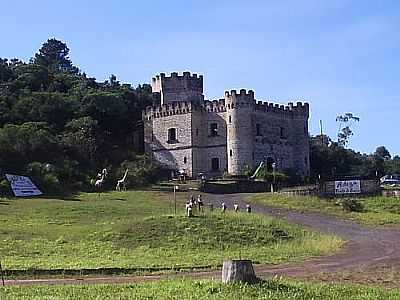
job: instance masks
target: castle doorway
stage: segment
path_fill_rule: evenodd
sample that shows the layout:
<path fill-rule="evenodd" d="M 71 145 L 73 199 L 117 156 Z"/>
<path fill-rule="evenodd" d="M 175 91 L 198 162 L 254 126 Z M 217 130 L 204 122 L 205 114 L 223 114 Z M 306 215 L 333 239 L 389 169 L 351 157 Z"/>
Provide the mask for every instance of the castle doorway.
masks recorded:
<path fill-rule="evenodd" d="M 220 165 L 219 161 L 219 158 L 212 158 L 211 161 L 211 171 L 219 171 L 220 168 L 219 163 Z"/>
<path fill-rule="evenodd" d="M 273 172 L 274 167 L 275 163 L 275 160 L 273 158 L 269 157 L 268 157 L 266 161 L 266 166 L 267 172 Z"/>

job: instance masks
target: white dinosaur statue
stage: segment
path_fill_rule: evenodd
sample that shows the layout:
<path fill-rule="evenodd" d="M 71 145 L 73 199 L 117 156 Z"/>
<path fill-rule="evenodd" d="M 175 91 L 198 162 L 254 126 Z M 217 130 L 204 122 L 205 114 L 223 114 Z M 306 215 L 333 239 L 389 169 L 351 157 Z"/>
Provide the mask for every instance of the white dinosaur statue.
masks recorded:
<path fill-rule="evenodd" d="M 258 173 L 264 165 L 264 163 L 265 162 L 261 161 L 255 172 L 250 178 L 252 179 L 256 178 L 256 177 Z"/>
<path fill-rule="evenodd" d="M 101 173 L 98 173 L 97 177 L 98 179 L 94 181 L 94 185 L 97 190 L 98 190 L 100 196 L 100 191 L 102 187 L 106 177 L 107 177 L 108 173 L 106 168 L 104 168 Z M 92 182 L 93 184 L 93 181 Z"/>
<path fill-rule="evenodd" d="M 122 186 L 122 190 L 126 190 L 126 179 L 129 169 L 126 169 L 125 173 L 124 174 L 123 178 L 117 181 L 116 189 L 117 191 L 121 191 L 121 184 Z"/>

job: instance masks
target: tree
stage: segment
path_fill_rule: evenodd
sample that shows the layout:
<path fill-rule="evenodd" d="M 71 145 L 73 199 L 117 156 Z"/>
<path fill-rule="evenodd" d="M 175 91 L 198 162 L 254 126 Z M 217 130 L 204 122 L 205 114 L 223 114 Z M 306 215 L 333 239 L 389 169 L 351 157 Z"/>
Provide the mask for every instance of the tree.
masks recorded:
<path fill-rule="evenodd" d="M 68 56 L 69 54 L 69 49 L 66 44 L 54 38 L 52 38 L 42 45 L 43 46 L 39 49 L 39 53 L 36 53 L 33 62 L 38 65 L 45 66 L 49 71 L 54 73 L 61 72 L 65 72 L 69 73 L 78 74 L 79 73 L 79 69 L 73 65 L 71 61 Z"/>
<path fill-rule="evenodd" d="M 338 137 L 338 145 L 344 147 L 348 144 L 350 138 L 353 134 L 353 130 L 352 132 L 350 125 L 351 127 L 355 121 L 359 122 L 360 118 L 356 116 L 355 116 L 351 113 L 346 113 L 342 115 L 338 115 L 335 122 L 339 122 Z M 345 124 L 346 126 L 342 128 Z"/>
<path fill-rule="evenodd" d="M 390 152 L 387 150 L 385 146 L 381 146 L 377 147 L 375 152 L 374 155 L 384 160 L 390 160 L 391 158 Z"/>

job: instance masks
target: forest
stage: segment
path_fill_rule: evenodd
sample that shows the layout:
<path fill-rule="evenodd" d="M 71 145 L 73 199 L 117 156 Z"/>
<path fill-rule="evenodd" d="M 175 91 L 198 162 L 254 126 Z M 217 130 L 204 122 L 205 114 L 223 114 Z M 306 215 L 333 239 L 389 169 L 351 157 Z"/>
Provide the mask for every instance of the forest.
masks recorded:
<path fill-rule="evenodd" d="M 28 62 L 15 58 L 0 58 L 0 194 L 8 193 L 9 188 L 4 176 L 7 173 L 30 176 L 38 186 L 50 193 L 61 193 L 66 191 L 85 190 L 90 189 L 90 182 L 102 168 L 107 168 L 109 172 L 108 189 L 129 167 L 128 187 L 136 187 L 155 182 L 164 171 L 143 154 L 143 138 L 141 116 L 142 109 L 153 103 L 150 84 L 140 84 L 135 87 L 128 84 L 121 84 L 112 73 L 107 81 L 99 82 L 75 66 L 69 57 L 69 48 L 64 42 L 51 38 L 44 43 Z M 384 146 L 379 146 L 373 154 L 362 154 L 346 148 L 344 144 L 333 141 L 323 142 L 320 136 L 310 137 L 311 153 L 311 177 L 305 180 L 313 182 L 318 178 L 325 178 L 335 176 L 378 176 L 390 173 L 400 173 L 400 156 L 392 157 Z"/>

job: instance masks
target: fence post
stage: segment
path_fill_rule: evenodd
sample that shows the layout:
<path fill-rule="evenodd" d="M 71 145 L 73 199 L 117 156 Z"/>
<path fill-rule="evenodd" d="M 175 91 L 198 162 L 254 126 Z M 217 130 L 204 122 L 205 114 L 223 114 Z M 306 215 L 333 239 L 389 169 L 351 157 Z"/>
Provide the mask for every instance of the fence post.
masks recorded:
<path fill-rule="evenodd" d="M 2 283 L 2 285 L 5 286 L 5 283 L 3 270 L 2 265 L 0 260 L 0 268 Z"/>

